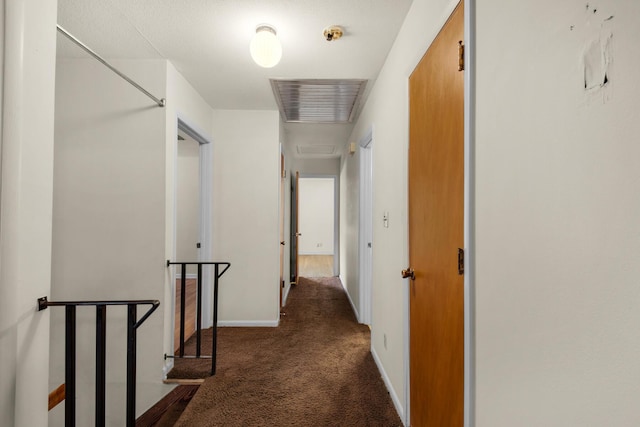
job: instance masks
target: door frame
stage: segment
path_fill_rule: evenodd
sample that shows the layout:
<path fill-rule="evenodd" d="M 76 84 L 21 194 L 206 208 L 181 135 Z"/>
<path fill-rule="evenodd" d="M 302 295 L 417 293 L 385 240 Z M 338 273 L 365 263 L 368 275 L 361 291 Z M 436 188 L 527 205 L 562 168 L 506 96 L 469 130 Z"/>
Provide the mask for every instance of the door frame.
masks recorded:
<path fill-rule="evenodd" d="M 476 88 L 475 67 L 476 45 L 476 0 L 460 0 L 464 5 L 464 60 L 465 64 L 464 77 L 464 213 L 463 225 L 464 229 L 465 270 L 464 283 L 464 427 L 473 427 L 476 422 L 476 397 L 474 392 L 476 375 L 475 364 L 476 357 L 475 326 L 475 307 L 476 303 L 475 288 L 476 279 L 475 256 L 476 247 L 475 234 L 476 207 L 475 182 L 475 130 L 476 114 L 474 109 Z M 410 378 L 409 329 L 410 315 L 409 311 L 410 287 L 405 284 L 403 295 L 404 323 L 403 327 L 404 355 L 404 392 L 406 397 L 404 411 L 404 424 L 409 426 L 410 414 Z M 442 21 L 432 40 L 416 58 L 408 69 L 406 76 L 407 97 L 409 77 L 433 41 L 457 6 L 457 2 L 453 2 L 443 14 Z M 407 249 L 409 236 L 407 228 L 406 233 Z M 410 262 L 407 251 L 406 266 Z M 408 185 L 405 196 L 408 203 Z M 405 164 L 409 165 L 407 157 Z"/>
<path fill-rule="evenodd" d="M 207 261 L 212 259 L 211 228 L 212 211 L 211 207 L 212 197 L 213 142 L 206 134 L 193 125 L 184 117 L 177 115 L 176 122 L 175 141 L 177 141 L 178 131 L 182 131 L 199 143 L 199 210 L 198 214 L 199 220 L 199 241 L 201 246 L 198 252 L 198 261 Z M 202 300 L 211 303 L 202 305 L 202 329 L 213 326 L 213 302 L 212 275 L 209 267 L 203 265 L 202 274 Z M 175 260 L 177 250 L 177 173 L 174 173 L 173 240 L 172 256 Z M 175 292 L 177 270 L 175 268 L 171 275 L 172 279 L 171 289 L 174 296 Z M 174 151 L 174 170 L 177 170 L 177 142 Z M 175 312 L 175 296 L 171 301 L 171 313 Z M 175 330 L 175 316 L 172 316 L 172 331 Z"/>
<path fill-rule="evenodd" d="M 299 179 L 333 179 L 334 189 L 334 233 L 333 264 L 333 276 L 338 277 L 340 273 L 339 265 L 340 253 L 340 244 L 339 239 L 340 231 L 339 214 L 340 210 L 339 205 L 340 196 L 339 191 L 339 176 L 334 174 L 303 174 L 299 174 Z M 297 189 L 298 202 L 299 204 L 299 186 Z M 299 223 L 298 225 L 298 231 L 299 229 Z"/>
<path fill-rule="evenodd" d="M 360 183 L 359 200 L 359 237 L 358 241 L 359 253 L 359 297 L 360 305 L 359 322 L 363 324 L 372 325 L 372 297 L 373 261 L 372 247 L 369 251 L 366 245 L 373 242 L 373 130 L 371 127 L 368 132 L 363 136 L 359 142 L 360 151 L 359 164 Z"/>
<path fill-rule="evenodd" d="M 464 291 L 464 427 L 474 426 L 476 421 L 475 370 L 475 286 L 476 280 L 475 257 L 476 250 L 475 233 L 476 212 L 475 195 L 475 122 L 476 116 L 474 107 L 476 89 L 475 70 L 476 42 L 475 38 L 476 26 L 475 22 L 476 10 L 476 0 L 461 0 L 464 4 L 464 60 L 465 64 L 464 79 L 464 217 L 463 221 L 464 229 L 465 260 Z"/>
<path fill-rule="evenodd" d="M 286 285 L 285 284 L 285 256 L 286 252 L 285 248 L 286 240 L 285 220 L 286 214 L 286 199 L 285 195 L 286 189 L 286 158 L 284 148 L 282 144 L 280 144 L 280 176 L 279 199 L 279 234 L 280 256 L 280 277 L 278 286 L 279 292 L 279 312 L 285 306 L 284 294 Z"/>
<path fill-rule="evenodd" d="M 290 285 L 297 285 L 299 282 L 299 238 L 299 202 L 298 191 L 299 171 L 296 171 L 294 176 L 293 174 L 291 178 L 291 195 L 290 218 L 290 225 L 289 229 L 290 233 L 291 245 L 289 253 L 290 255 L 290 268 L 289 277 Z"/>

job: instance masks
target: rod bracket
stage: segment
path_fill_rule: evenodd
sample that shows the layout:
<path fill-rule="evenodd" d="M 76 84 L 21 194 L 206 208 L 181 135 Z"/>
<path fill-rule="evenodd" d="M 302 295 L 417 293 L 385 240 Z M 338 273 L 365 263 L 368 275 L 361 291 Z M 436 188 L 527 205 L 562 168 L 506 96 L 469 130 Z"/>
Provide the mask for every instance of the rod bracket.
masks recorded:
<path fill-rule="evenodd" d="M 48 308 L 48 300 L 47 296 L 45 296 L 37 299 L 38 307 L 38 311 L 42 311 Z"/>

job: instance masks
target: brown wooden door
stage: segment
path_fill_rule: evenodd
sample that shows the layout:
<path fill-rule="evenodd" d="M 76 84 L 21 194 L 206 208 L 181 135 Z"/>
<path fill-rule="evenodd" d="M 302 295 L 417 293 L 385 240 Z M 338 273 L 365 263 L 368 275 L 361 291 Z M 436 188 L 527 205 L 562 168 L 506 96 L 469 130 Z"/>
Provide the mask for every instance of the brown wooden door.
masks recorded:
<path fill-rule="evenodd" d="M 464 129 L 463 125 L 464 103 L 463 72 L 458 71 L 459 59 L 459 41 L 463 40 L 463 5 L 460 3 L 410 77 L 409 213 L 409 236 L 410 262 L 416 278 L 410 281 L 410 409 L 411 425 L 415 427 L 431 426 L 438 427 L 463 426 L 464 350 L 464 300 L 463 277 L 458 270 L 458 248 L 463 248 L 464 170 Z"/>

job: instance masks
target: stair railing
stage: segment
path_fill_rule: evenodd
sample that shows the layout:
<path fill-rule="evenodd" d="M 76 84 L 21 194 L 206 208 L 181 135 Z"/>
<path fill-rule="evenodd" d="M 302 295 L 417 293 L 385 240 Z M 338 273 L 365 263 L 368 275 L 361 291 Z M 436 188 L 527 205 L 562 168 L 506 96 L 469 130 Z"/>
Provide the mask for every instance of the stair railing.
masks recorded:
<path fill-rule="evenodd" d="M 96 367 L 95 390 L 95 427 L 105 427 L 106 375 L 106 343 L 107 307 L 126 305 L 128 314 L 127 319 L 127 352 L 126 395 L 126 427 L 135 427 L 136 373 L 136 354 L 137 330 L 152 313 L 157 309 L 160 304 L 157 300 L 96 301 L 48 301 L 47 297 L 38 298 L 38 311 L 43 310 L 51 306 L 65 306 L 65 314 L 65 427 L 75 427 L 76 423 L 76 307 L 81 306 L 96 306 Z M 138 321 L 137 316 L 137 305 L 151 305 L 149 309 Z"/>
<path fill-rule="evenodd" d="M 165 359 L 170 358 L 198 358 L 206 359 L 211 358 L 212 362 L 210 375 L 215 375 L 216 369 L 217 337 L 218 297 L 218 286 L 220 277 L 228 270 L 231 265 L 229 262 L 172 262 L 167 259 L 167 268 L 173 265 L 180 265 L 181 277 L 180 286 L 181 290 L 180 311 L 180 342 L 178 355 L 171 355 L 165 354 Z M 214 265 L 213 311 L 212 342 L 212 356 L 202 355 L 202 333 L 202 265 Z M 185 318 L 186 296 L 186 265 L 197 265 L 196 318 L 196 355 L 185 355 Z"/>

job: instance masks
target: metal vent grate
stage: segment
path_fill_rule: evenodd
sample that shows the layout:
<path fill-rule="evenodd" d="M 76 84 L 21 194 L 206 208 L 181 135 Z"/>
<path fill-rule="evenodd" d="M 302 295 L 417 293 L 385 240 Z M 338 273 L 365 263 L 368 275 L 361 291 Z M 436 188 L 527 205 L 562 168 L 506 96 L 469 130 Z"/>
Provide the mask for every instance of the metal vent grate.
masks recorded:
<path fill-rule="evenodd" d="M 367 80 L 348 79 L 340 80 L 288 80 L 270 79 L 272 87 L 282 118 L 285 122 L 304 123 L 349 123 L 353 121 L 366 85 Z"/>
<path fill-rule="evenodd" d="M 298 154 L 309 155 L 307 154 L 328 155 L 334 154 L 336 147 L 332 145 L 298 145 L 297 148 Z"/>

